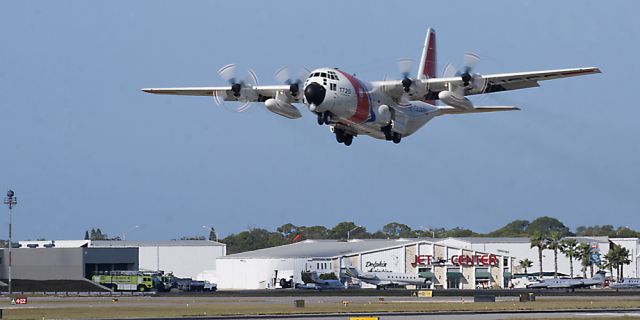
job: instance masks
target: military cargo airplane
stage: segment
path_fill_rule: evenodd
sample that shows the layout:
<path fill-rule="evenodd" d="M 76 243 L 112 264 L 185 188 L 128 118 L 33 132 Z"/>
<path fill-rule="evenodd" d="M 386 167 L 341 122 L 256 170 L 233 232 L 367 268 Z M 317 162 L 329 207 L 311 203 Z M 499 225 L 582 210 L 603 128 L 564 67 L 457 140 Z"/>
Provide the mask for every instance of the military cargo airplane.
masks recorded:
<path fill-rule="evenodd" d="M 540 81 L 599 73 L 599 69 L 594 67 L 483 75 L 472 72 L 479 59 L 477 55 L 468 52 L 464 57 L 464 67 L 458 70 L 448 65 L 440 78 L 436 74 L 436 30 L 429 28 L 427 32 L 417 75 L 410 77 L 411 59 L 402 59 L 398 62 L 403 79 L 366 82 L 347 72 L 337 68 L 318 68 L 297 79 L 290 78 L 288 68 L 282 68 L 276 72 L 276 79 L 285 84 L 277 85 L 258 85 L 255 73 L 250 71 L 248 81 L 238 80 L 235 76 L 235 65 L 231 64 L 221 68 L 218 72 L 221 77 L 229 82 L 227 86 L 209 87 L 147 88 L 142 90 L 149 93 L 173 95 L 202 96 L 213 97 L 219 105 L 224 101 L 236 101 L 242 103 L 236 111 L 246 111 L 252 102 L 262 102 L 269 111 L 290 119 L 296 119 L 302 116 L 299 109 L 294 104 L 301 103 L 317 116 L 318 125 L 328 125 L 338 142 L 350 146 L 355 136 L 364 135 L 400 144 L 402 138 L 412 135 L 434 117 L 445 115 L 520 110 L 513 106 L 476 106 L 466 96 L 537 87 Z M 438 106 L 438 100 L 445 105 Z"/>
<path fill-rule="evenodd" d="M 603 285 L 605 278 L 605 274 L 603 271 L 599 271 L 595 276 L 590 279 L 543 279 L 538 283 L 534 283 L 527 285 L 527 288 L 534 289 L 565 289 L 586 288 L 591 287 L 597 285 Z"/>

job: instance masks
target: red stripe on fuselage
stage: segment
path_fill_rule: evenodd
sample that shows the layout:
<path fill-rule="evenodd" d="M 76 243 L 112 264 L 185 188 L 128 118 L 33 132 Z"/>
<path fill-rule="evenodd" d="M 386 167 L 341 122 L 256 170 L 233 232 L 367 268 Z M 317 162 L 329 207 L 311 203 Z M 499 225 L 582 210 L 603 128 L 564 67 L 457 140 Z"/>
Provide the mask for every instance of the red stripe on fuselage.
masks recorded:
<path fill-rule="evenodd" d="M 369 97 L 367 90 L 358 79 L 340 70 L 336 70 L 346 78 L 348 79 L 354 89 L 356 96 L 356 111 L 352 117 L 347 120 L 357 123 L 362 123 L 369 119 L 370 106 Z"/>

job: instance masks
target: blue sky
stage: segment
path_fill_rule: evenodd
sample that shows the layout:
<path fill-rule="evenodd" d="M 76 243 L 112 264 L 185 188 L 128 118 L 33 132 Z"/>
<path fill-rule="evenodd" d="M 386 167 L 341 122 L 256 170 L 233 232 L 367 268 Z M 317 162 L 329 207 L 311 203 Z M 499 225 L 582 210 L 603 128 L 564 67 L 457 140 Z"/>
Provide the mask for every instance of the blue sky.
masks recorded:
<path fill-rule="evenodd" d="M 640 21 L 635 17 L 640 6 L 634 1 L 521 1 L 395 2 L 206 1 L 12 1 L 0 5 L 0 133 L 0 188 L 14 188 L 20 201 L 15 210 L 15 238 L 80 238 L 85 230 L 95 225 L 110 234 L 120 234 L 140 224 L 141 228 L 126 235 L 130 239 L 166 239 L 205 233 L 201 225 L 214 225 L 223 236 L 251 227 L 273 228 L 284 223 L 332 225 L 348 219 L 374 230 L 393 220 L 414 226 L 447 227 L 461 226 L 480 231 L 491 231 L 514 219 L 531 219 L 543 215 L 554 215 L 572 227 L 585 224 L 627 225 L 638 230 L 640 161 L 640 111 L 634 89 L 637 82 Z M 142 87 L 223 85 L 215 70 L 228 62 L 256 70 L 262 84 L 273 83 L 273 72 L 284 64 L 294 69 L 336 66 L 369 81 L 397 75 L 396 60 L 407 57 L 418 59 L 427 26 L 438 30 L 438 70 L 448 62 L 460 64 L 463 52 L 472 51 L 483 57 L 477 72 L 496 73 L 587 66 L 599 66 L 604 74 L 541 83 L 543 87 L 474 98 L 476 104 L 520 105 L 521 112 L 440 117 L 398 145 L 359 136 L 349 148 L 337 143 L 326 126 L 319 127 L 309 112 L 295 122 L 275 115 L 257 105 L 247 113 L 237 114 L 214 105 L 211 98 L 155 96 L 140 92 Z M 0 222 L 8 221 L 5 207 Z M 6 237 L 6 228 L 0 228 L 0 237 Z"/>

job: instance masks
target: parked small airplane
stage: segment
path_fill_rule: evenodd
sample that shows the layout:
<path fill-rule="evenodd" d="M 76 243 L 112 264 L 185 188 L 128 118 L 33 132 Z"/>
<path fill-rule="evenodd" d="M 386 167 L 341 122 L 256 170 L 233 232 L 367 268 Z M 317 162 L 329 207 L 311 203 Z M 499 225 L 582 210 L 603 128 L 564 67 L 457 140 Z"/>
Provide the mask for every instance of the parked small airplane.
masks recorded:
<path fill-rule="evenodd" d="M 351 145 L 353 138 L 359 135 L 367 135 L 375 138 L 399 143 L 401 139 L 414 133 L 436 116 L 473 113 L 520 110 L 512 106 L 475 106 L 466 96 L 537 87 L 540 81 L 599 73 L 599 69 L 595 67 L 483 75 L 472 72 L 479 59 L 477 55 L 469 53 L 464 56 L 464 67 L 457 70 L 449 65 L 445 68 L 441 77 L 436 76 L 436 31 L 428 28 L 417 75 L 411 78 L 412 59 L 399 60 L 399 69 L 403 80 L 389 80 L 365 82 L 338 68 L 318 68 L 299 78 L 290 78 L 288 68 L 282 68 L 276 72 L 275 77 L 282 85 L 258 85 L 256 74 L 250 70 L 248 80 L 238 80 L 235 75 L 235 65 L 231 64 L 221 68 L 218 72 L 230 85 L 215 87 L 147 88 L 142 90 L 149 93 L 174 95 L 211 96 L 219 105 L 224 101 L 235 101 L 243 103 L 236 111 L 246 111 L 252 102 L 262 102 L 269 111 L 290 119 L 301 118 L 301 113 L 293 103 L 302 103 L 317 116 L 318 125 L 328 125 L 339 143 Z M 436 106 L 439 99 L 446 106 Z"/>
<path fill-rule="evenodd" d="M 613 289 L 625 289 L 640 288 L 640 278 L 624 278 L 620 280 L 620 282 L 615 283 L 611 283 L 609 287 Z"/>
<path fill-rule="evenodd" d="M 565 289 L 586 288 L 591 287 L 597 285 L 603 285 L 605 278 L 605 272 L 599 270 L 596 275 L 589 279 L 544 279 L 537 283 L 532 283 L 527 285 L 527 288 L 534 289 Z"/>
<path fill-rule="evenodd" d="M 297 285 L 296 288 L 302 289 L 323 290 L 338 290 L 345 289 L 345 285 L 339 280 L 327 280 L 321 279 L 316 272 L 311 272 L 310 275 L 312 283 L 306 283 L 301 285 Z"/>
<path fill-rule="evenodd" d="M 348 265 L 345 269 L 346 275 L 353 278 L 376 286 L 376 289 L 386 289 L 387 286 L 396 285 L 406 285 L 429 286 L 432 282 L 425 278 L 421 278 L 418 274 L 412 273 L 375 272 L 361 272 L 356 268 Z"/>

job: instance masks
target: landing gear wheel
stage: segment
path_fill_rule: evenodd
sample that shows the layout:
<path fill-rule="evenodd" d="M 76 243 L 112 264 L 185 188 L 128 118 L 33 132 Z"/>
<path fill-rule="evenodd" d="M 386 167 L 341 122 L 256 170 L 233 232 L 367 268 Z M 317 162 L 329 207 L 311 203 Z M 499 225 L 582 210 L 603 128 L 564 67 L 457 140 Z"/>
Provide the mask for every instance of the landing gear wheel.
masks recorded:
<path fill-rule="evenodd" d="M 385 140 L 390 141 L 393 139 L 392 133 L 391 130 L 391 124 L 390 124 L 381 128 L 381 130 L 384 134 L 385 138 Z"/>
<path fill-rule="evenodd" d="M 327 111 L 323 113 L 323 123 L 327 125 L 331 124 L 331 116 L 330 112 Z"/>
<path fill-rule="evenodd" d="M 340 133 L 336 132 L 336 141 L 339 143 L 344 143 L 344 135 Z"/>
<path fill-rule="evenodd" d="M 317 113 L 317 121 L 318 125 L 323 125 L 324 123 L 324 117 L 322 113 Z"/>
<path fill-rule="evenodd" d="M 351 135 L 345 135 L 343 139 L 346 146 L 350 146 L 351 145 L 353 140 L 353 136 Z"/>
<path fill-rule="evenodd" d="M 401 134 L 397 132 L 393 132 L 393 136 L 392 139 L 395 144 L 397 144 L 401 142 L 402 136 Z"/>

